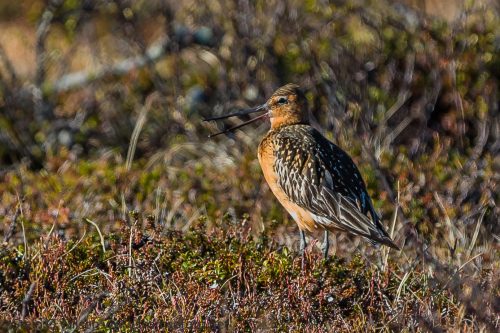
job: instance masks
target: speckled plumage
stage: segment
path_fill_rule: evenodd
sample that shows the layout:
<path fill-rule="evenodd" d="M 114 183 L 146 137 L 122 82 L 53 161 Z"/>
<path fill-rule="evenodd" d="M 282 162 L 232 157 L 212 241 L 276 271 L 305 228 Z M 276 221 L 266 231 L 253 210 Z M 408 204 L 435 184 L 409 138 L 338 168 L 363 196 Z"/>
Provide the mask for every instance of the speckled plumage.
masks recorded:
<path fill-rule="evenodd" d="M 328 231 L 343 231 L 365 237 L 375 243 L 380 243 L 398 249 L 382 226 L 368 194 L 364 182 L 358 169 L 346 152 L 328 140 L 309 124 L 306 98 L 298 85 L 288 84 L 276 90 L 264 105 L 208 120 L 216 120 L 228 117 L 266 111 L 265 114 L 216 134 L 221 134 L 241 127 L 258 119 L 269 118 L 272 128 L 261 141 L 258 151 L 258 157 L 265 178 L 275 196 L 298 224 L 300 230 L 301 250 L 302 254 L 305 246 L 304 230 L 325 229 L 324 256 L 328 255 Z"/>
<path fill-rule="evenodd" d="M 270 131 L 264 138 L 259 147 L 259 157 L 263 152 L 274 155 L 274 164 L 270 166 L 261 164 L 263 168 L 272 167 L 276 177 L 271 177 L 268 181 L 275 194 L 282 191 L 284 195 L 277 196 L 294 203 L 309 213 L 314 223 L 312 227 L 330 230 L 340 230 L 363 236 L 380 243 L 394 247 L 394 245 L 380 223 L 369 196 L 362 178 L 356 166 L 350 157 L 340 148 L 328 140 L 312 127 L 306 124 L 296 124 L 281 127 Z M 306 229 L 311 230 L 311 224 L 305 224 Z M 367 217 L 369 212 L 373 222 Z M 295 212 L 290 212 L 295 219 Z"/>
<path fill-rule="evenodd" d="M 265 178 L 274 194 L 298 224 L 300 229 L 310 231 L 320 228 L 328 231 L 339 230 L 366 237 L 374 242 L 397 248 L 383 228 L 366 189 L 362 176 L 351 158 L 340 148 L 328 140 L 309 124 L 305 95 L 296 84 L 288 84 L 276 90 L 266 104 L 271 122 L 271 129 L 260 143 L 258 153 L 259 159 Z"/>

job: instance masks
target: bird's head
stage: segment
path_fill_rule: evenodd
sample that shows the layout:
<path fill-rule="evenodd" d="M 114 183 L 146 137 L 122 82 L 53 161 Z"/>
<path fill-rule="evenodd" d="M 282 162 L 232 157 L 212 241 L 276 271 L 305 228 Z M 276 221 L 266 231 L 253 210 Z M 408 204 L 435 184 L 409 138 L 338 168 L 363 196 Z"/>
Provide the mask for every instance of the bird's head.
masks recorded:
<path fill-rule="evenodd" d="M 307 109 L 307 102 L 304 94 L 298 85 L 294 84 L 288 84 L 277 89 L 267 101 L 268 102 L 250 109 L 243 110 L 222 116 L 205 119 L 206 121 L 223 119 L 235 116 L 240 116 L 260 112 L 264 112 L 263 114 L 239 125 L 227 129 L 221 132 L 211 135 L 211 137 L 231 131 L 244 126 L 257 120 L 266 118 L 270 119 L 271 125 L 271 129 L 277 129 L 283 126 L 298 124 L 309 124 L 309 119 Z"/>
<path fill-rule="evenodd" d="M 306 124 L 309 122 L 307 108 L 307 102 L 304 94 L 298 85 L 294 84 L 288 84 L 277 89 L 265 104 L 267 107 L 272 129 L 276 129 L 283 126 L 298 124 Z"/>

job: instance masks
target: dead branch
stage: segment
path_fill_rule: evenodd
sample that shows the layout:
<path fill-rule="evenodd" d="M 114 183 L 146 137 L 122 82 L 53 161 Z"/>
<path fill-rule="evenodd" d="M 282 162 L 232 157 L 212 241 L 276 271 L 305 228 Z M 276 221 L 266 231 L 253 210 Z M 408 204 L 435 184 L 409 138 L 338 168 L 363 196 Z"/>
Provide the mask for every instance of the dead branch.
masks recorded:
<path fill-rule="evenodd" d="M 88 307 L 84 309 L 77 322 L 75 328 L 77 328 L 84 324 L 87 321 L 88 317 L 95 309 L 105 298 L 109 296 L 109 292 L 103 292 L 99 294 L 98 294 L 92 302 Z"/>
<path fill-rule="evenodd" d="M 136 57 L 128 58 L 109 67 L 102 66 L 94 71 L 79 71 L 65 75 L 61 78 L 51 85 L 51 90 L 55 93 L 60 93 L 72 90 L 77 89 L 88 84 L 102 79 L 106 77 L 115 76 L 122 76 L 136 69 L 143 67 L 149 63 L 155 62 L 163 56 L 165 55 L 166 47 L 168 45 L 167 40 L 160 40 L 147 49 L 144 54 Z"/>
<path fill-rule="evenodd" d="M 56 94 L 78 89 L 91 83 L 109 77 L 126 75 L 132 71 L 156 62 L 162 58 L 170 51 L 172 47 L 176 47 L 180 50 L 181 49 L 195 44 L 204 45 L 204 42 L 196 39 L 195 33 L 187 33 L 181 36 L 182 40 L 173 39 L 166 37 L 160 38 L 156 41 L 141 55 L 125 59 L 111 66 L 102 66 L 94 70 L 85 70 L 67 74 L 48 86 L 50 91 Z"/>
<path fill-rule="evenodd" d="M 35 84 L 40 87 L 45 77 L 45 63 L 46 57 L 45 46 L 45 42 L 53 17 L 53 10 L 50 5 L 45 11 L 42 16 L 41 20 L 38 26 L 36 33 L 36 65 Z"/>
<path fill-rule="evenodd" d="M 36 31 L 36 47 L 35 52 L 36 60 L 36 68 L 33 91 L 32 92 L 34 104 L 35 118 L 38 120 L 44 120 L 52 113 L 44 107 L 42 88 L 43 83 L 45 79 L 46 70 L 45 66 L 46 58 L 47 60 L 45 45 L 46 38 L 48 34 L 52 20 L 54 16 L 53 12 L 54 10 L 52 4 L 49 4 L 42 15 L 42 17 Z"/>
<path fill-rule="evenodd" d="M 24 320 L 25 316 L 26 317 L 28 310 L 28 304 L 31 300 L 36 286 L 36 282 L 32 282 L 22 302 L 22 309 L 21 320 Z"/>
<path fill-rule="evenodd" d="M 4 237 L 4 243 L 10 242 L 9 241 L 14 234 L 16 228 L 17 222 L 18 219 L 21 213 L 22 202 L 25 200 L 23 199 L 19 201 L 15 212 L 11 222 L 7 231 Z"/>

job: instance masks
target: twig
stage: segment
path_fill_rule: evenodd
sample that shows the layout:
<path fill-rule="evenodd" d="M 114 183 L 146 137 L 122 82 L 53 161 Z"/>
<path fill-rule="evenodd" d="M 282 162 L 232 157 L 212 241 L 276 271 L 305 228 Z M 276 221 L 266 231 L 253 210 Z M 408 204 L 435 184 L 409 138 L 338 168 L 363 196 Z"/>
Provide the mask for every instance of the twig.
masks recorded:
<path fill-rule="evenodd" d="M 46 70 L 45 66 L 46 58 L 45 42 L 54 14 L 53 15 L 54 8 L 50 3 L 42 15 L 42 17 L 36 32 L 36 48 L 35 52 L 36 58 L 36 70 L 34 82 L 33 95 L 35 114 L 36 120 L 44 120 L 46 115 L 44 114 L 46 110 L 44 108 L 42 86 L 45 79 Z"/>
<path fill-rule="evenodd" d="M 412 96 L 412 92 L 410 90 L 410 85 L 412 81 L 414 72 L 415 64 L 415 54 L 411 52 L 406 58 L 405 65 L 405 69 L 403 77 L 402 87 L 399 93 L 396 101 L 387 111 L 384 115 L 382 120 L 380 121 L 375 133 L 374 138 L 378 141 L 384 141 L 385 146 L 384 147 L 388 148 L 394 139 L 398 134 L 394 135 L 394 131 L 386 135 L 386 138 L 382 139 L 382 135 L 387 129 L 387 123 L 392 116 L 394 116 Z M 400 124 L 399 127 L 401 127 L 400 132 L 409 124 L 403 125 Z M 392 137 L 389 140 L 387 137 L 388 136 Z"/>
<path fill-rule="evenodd" d="M 471 258 L 455 270 L 455 271 L 449 278 L 445 284 L 440 289 L 440 291 L 442 291 L 446 289 L 448 285 L 459 272 L 463 270 L 462 269 L 477 258 L 483 255 L 485 253 L 483 252 L 480 253 Z"/>
<path fill-rule="evenodd" d="M 158 186 L 156 190 L 155 201 L 154 218 L 154 222 L 157 226 L 160 222 L 160 214 L 161 210 L 160 205 L 160 199 L 162 191 L 160 186 Z"/>
<path fill-rule="evenodd" d="M 78 328 L 81 324 L 85 323 L 89 315 L 94 311 L 97 306 L 103 299 L 109 295 L 109 293 L 107 292 L 103 292 L 99 294 L 98 294 L 95 299 L 88 307 L 84 309 L 78 320 L 76 324 L 76 328 Z"/>
<path fill-rule="evenodd" d="M 454 244 L 457 237 L 456 238 L 456 234 L 460 240 L 464 240 L 463 234 L 458 229 L 452 222 L 446 210 L 446 208 L 437 191 L 434 191 L 433 194 L 435 199 L 445 218 L 446 225 L 448 226 L 449 230 L 449 237 L 451 242 L 450 247 L 452 247 L 451 243 Z"/>
<path fill-rule="evenodd" d="M 26 317 L 28 310 L 28 304 L 31 300 L 35 289 L 36 283 L 37 282 L 32 282 L 22 302 L 22 309 L 21 320 L 24 320 L 25 316 Z"/>
<path fill-rule="evenodd" d="M 393 239 L 396 222 L 397 221 L 398 211 L 400 207 L 400 195 L 399 180 L 397 183 L 397 198 L 395 210 L 394 210 L 392 222 L 389 234 L 390 238 Z M 383 265 L 383 269 L 381 270 L 385 270 L 387 268 L 387 264 L 390 250 L 392 248 L 388 247 L 385 247 L 384 250 Z"/>
<path fill-rule="evenodd" d="M 380 138 L 387 127 L 387 122 L 395 113 L 399 111 L 404 104 L 405 104 L 412 95 L 412 93 L 406 90 L 401 92 L 400 93 L 396 101 L 389 109 L 384 115 L 383 119 L 380 121 L 375 133 L 374 137 L 381 141 L 382 141 Z"/>
<path fill-rule="evenodd" d="M 137 144 L 139 136 L 145 122 L 146 122 L 146 118 L 148 113 L 151 108 L 152 104 L 160 95 L 156 92 L 151 94 L 146 98 L 146 102 L 141 110 L 135 126 L 131 137 L 128 149 L 126 160 L 126 169 L 128 172 L 131 168 L 132 162 L 134 157 Z"/>
<path fill-rule="evenodd" d="M 467 258 L 470 258 L 471 255 L 473 250 L 479 233 L 480 227 L 484 218 L 486 212 L 486 208 L 484 208 L 482 213 L 476 225 L 476 227 L 470 244 L 467 253 Z"/>
<path fill-rule="evenodd" d="M 396 293 L 396 297 L 394 301 L 394 304 L 397 304 L 399 300 L 403 287 L 405 284 L 411 273 L 411 272 L 409 269 L 404 275 L 402 279 L 401 280 Z"/>
<path fill-rule="evenodd" d="M 381 181 L 384 188 L 388 194 L 391 201 L 394 201 L 395 199 L 394 191 L 392 189 L 387 178 L 383 172 L 376 158 L 372 152 L 372 150 L 368 148 L 364 141 L 362 144 L 362 151 L 369 157 L 369 161 L 374 169 L 377 175 L 377 179 Z M 400 213 L 403 214 L 403 212 Z"/>
<path fill-rule="evenodd" d="M 120 303 L 116 303 L 118 304 L 114 304 L 112 307 L 108 308 L 108 309 L 102 317 L 103 322 L 104 321 L 108 319 L 117 312 L 120 308 L 121 304 Z M 93 323 L 86 331 L 85 329 L 85 333 L 87 333 L 94 332 L 96 329 L 96 323 Z"/>
<path fill-rule="evenodd" d="M 194 45 L 208 46 L 207 41 L 196 39 L 196 31 L 189 31 L 181 36 L 172 36 L 160 38 L 151 44 L 143 54 L 125 59 L 113 65 L 103 65 L 94 70 L 86 70 L 70 73 L 63 76 L 51 84 L 47 85 L 49 91 L 56 93 L 61 93 L 80 88 L 98 80 L 112 76 L 122 76 L 127 74 L 133 70 L 141 68 L 156 62 L 165 56 L 168 52 L 173 51 L 177 52 L 184 48 Z"/>
<path fill-rule="evenodd" d="M 449 70 L 452 78 L 453 88 L 453 92 L 454 102 L 456 107 L 460 112 L 461 117 L 462 119 L 462 123 L 460 127 L 459 134 L 460 143 L 462 147 L 464 146 L 463 137 L 465 133 L 466 129 L 465 128 L 465 116 L 464 112 L 463 101 L 459 91 L 457 87 L 457 80 L 456 78 L 457 64 L 455 60 L 452 60 L 449 64 Z"/>
<path fill-rule="evenodd" d="M 28 248 L 28 244 L 26 236 L 25 228 L 24 223 L 24 216 L 23 212 L 22 205 L 19 205 L 21 218 L 21 226 L 23 239 L 24 249 L 23 260 L 26 260 L 27 256 L 29 259 L 28 253 L 29 249 Z M 18 202 L 21 201 L 18 195 Z M 24 198 L 21 200 L 24 201 Z"/>
<path fill-rule="evenodd" d="M 395 128 L 395 129 L 388 133 L 384 139 L 383 143 L 384 147 L 389 147 L 393 142 L 410 124 L 414 119 L 410 116 L 403 119 Z"/>
<path fill-rule="evenodd" d="M 107 251 L 106 250 L 105 245 L 104 238 L 97 224 L 93 221 L 87 218 L 85 218 L 85 221 L 91 224 L 96 228 L 100 238 L 101 246 L 102 244 L 103 254 Z"/>
<path fill-rule="evenodd" d="M 398 179 L 397 184 L 397 200 L 396 204 L 397 204 L 396 208 L 396 212 L 394 214 L 394 218 L 391 226 L 390 233 L 390 237 L 393 238 L 394 236 L 395 227 L 397 218 L 398 207 L 399 208 L 401 207 L 400 200 L 400 184 Z"/>
<path fill-rule="evenodd" d="M 488 141 L 490 128 L 491 124 L 490 124 L 485 120 L 481 121 L 480 120 L 479 127 L 478 132 L 479 132 L 477 137 L 476 144 L 473 149 L 472 152 L 469 162 L 476 161 L 480 158 Z"/>
<path fill-rule="evenodd" d="M 42 15 L 42 17 L 37 29 L 36 34 L 36 65 L 35 84 L 39 87 L 41 86 L 44 80 L 45 76 L 45 62 L 46 58 L 45 49 L 45 42 L 53 17 L 53 9 L 51 5 L 49 5 Z"/>
<path fill-rule="evenodd" d="M 69 282 L 73 281 L 77 279 L 81 276 L 85 276 L 86 277 L 98 275 L 100 274 L 105 276 L 108 280 L 109 281 L 110 274 L 104 272 L 98 268 L 91 268 L 82 272 L 81 272 L 70 279 Z M 93 272 L 92 274 L 88 274 L 91 272 Z"/>
<path fill-rule="evenodd" d="M 126 162 L 125 166 L 127 171 L 130 171 L 135 153 L 138 140 L 141 131 L 146 121 L 148 112 L 151 110 L 152 104 L 159 96 L 159 92 L 154 92 L 147 97 L 145 104 L 141 110 L 132 134 L 131 137 L 127 153 Z M 122 213 L 125 220 L 126 217 L 126 209 L 125 196 L 122 192 Z M 131 274 L 130 267 L 129 269 L 129 275 Z M 129 266 L 131 266 L 131 261 L 129 262 Z M 131 230 L 131 236 L 132 234 L 132 228 Z M 130 255 L 130 260 L 132 259 Z"/>
<path fill-rule="evenodd" d="M 44 247 L 47 248 L 49 240 L 54 230 L 57 223 L 57 220 L 59 216 L 62 203 L 60 200 L 57 211 L 54 217 L 54 221 L 51 228 L 48 233 L 46 237 L 46 241 L 44 243 Z"/>
<path fill-rule="evenodd" d="M 380 122 L 380 123 L 379 127 L 381 125 L 385 126 L 387 121 L 401 108 L 412 95 L 411 91 L 407 90 L 405 90 L 400 92 L 396 101 L 389 109 L 384 115 L 384 116 Z"/>
<path fill-rule="evenodd" d="M 129 259 L 128 266 L 128 274 L 130 278 L 132 275 L 132 246 L 133 230 L 133 226 L 134 228 L 133 224 L 130 228 L 129 245 L 128 253 Z"/>
<path fill-rule="evenodd" d="M 16 210 L 8 229 L 6 234 L 4 237 L 4 243 L 7 243 L 12 237 L 15 231 L 18 218 L 21 213 L 21 207 L 23 199 L 22 201 L 18 202 Z"/>
<path fill-rule="evenodd" d="M 67 251 L 61 255 L 61 258 L 71 253 L 82 241 L 85 238 L 87 229 L 85 226 L 84 232 L 81 238 Z"/>
<path fill-rule="evenodd" d="M 125 196 L 123 192 L 121 194 L 121 199 L 122 213 L 122 217 L 123 221 L 127 221 L 128 223 L 127 212 L 127 207 L 125 199 Z"/>

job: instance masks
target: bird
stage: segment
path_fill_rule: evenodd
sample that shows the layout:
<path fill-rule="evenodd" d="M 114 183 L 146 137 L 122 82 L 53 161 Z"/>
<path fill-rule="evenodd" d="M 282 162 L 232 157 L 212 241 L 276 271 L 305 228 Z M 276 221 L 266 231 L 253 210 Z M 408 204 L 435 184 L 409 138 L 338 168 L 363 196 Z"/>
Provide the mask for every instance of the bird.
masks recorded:
<path fill-rule="evenodd" d="M 309 114 L 305 95 L 298 84 L 289 83 L 277 89 L 265 103 L 255 107 L 224 115 L 205 119 L 211 121 L 262 112 L 263 114 L 240 124 L 209 136 L 212 137 L 235 130 L 260 119 L 268 119 L 271 125 L 270 129 L 260 142 L 257 155 L 265 179 L 274 195 L 298 225 L 300 241 L 300 253 L 304 261 L 304 252 L 307 245 L 305 233 L 319 230 L 325 232 L 322 246 L 323 258 L 328 259 L 329 243 L 329 232 L 345 232 L 363 237 L 375 244 L 381 244 L 399 250 L 384 228 L 371 200 L 360 172 L 350 156 L 343 150 L 325 137 L 310 124 Z"/>

